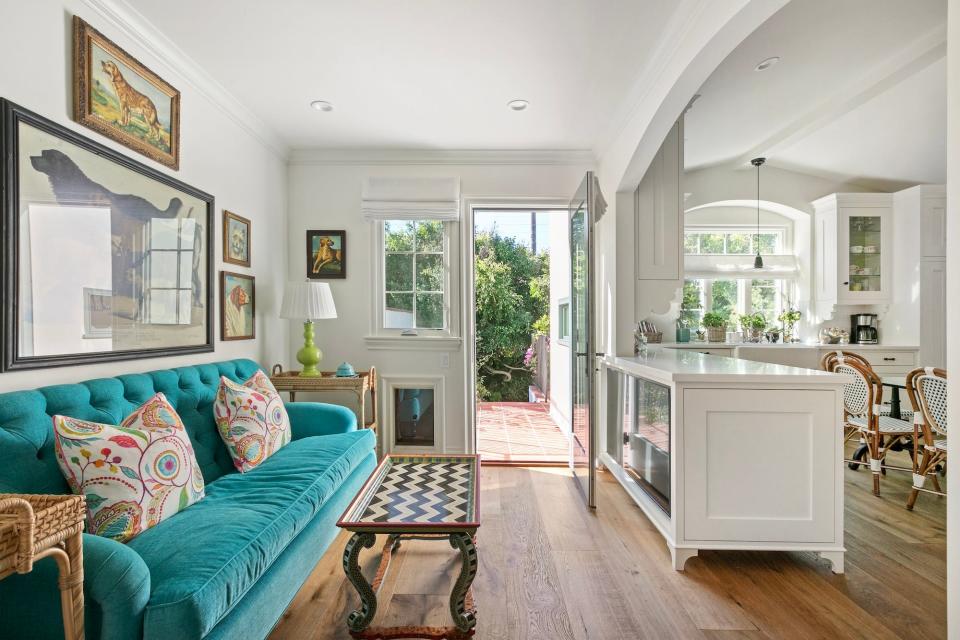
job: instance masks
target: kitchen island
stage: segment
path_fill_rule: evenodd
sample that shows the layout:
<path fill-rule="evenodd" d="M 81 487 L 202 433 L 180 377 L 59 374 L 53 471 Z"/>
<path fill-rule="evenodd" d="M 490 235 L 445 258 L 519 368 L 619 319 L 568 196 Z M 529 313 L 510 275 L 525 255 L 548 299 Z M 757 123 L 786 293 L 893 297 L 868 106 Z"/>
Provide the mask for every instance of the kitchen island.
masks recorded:
<path fill-rule="evenodd" d="M 692 350 L 650 346 L 646 355 L 604 359 L 606 425 L 601 440 L 601 462 L 620 482 L 664 536 L 677 571 L 701 549 L 813 551 L 832 563 L 833 572 L 843 573 L 843 480 L 842 385 L 850 381 L 846 376 L 808 369 L 705 354 Z"/>

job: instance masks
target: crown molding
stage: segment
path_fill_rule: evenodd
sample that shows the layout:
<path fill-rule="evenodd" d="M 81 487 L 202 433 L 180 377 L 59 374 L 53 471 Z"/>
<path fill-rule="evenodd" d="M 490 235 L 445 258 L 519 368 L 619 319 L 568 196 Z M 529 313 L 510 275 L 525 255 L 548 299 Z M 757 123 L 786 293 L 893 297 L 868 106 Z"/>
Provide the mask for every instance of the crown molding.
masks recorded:
<path fill-rule="evenodd" d="M 596 158 L 591 150 L 486 150 L 384 149 L 347 149 L 301 148 L 292 150 L 288 161 L 290 165 L 587 165 L 593 167 L 596 163 Z"/>
<path fill-rule="evenodd" d="M 247 108 L 234 96 L 147 19 L 124 0 L 84 0 L 85 4 L 128 39 L 138 45 L 217 107 L 249 135 L 281 159 L 286 159 L 289 153 L 289 147 L 268 125 Z"/>

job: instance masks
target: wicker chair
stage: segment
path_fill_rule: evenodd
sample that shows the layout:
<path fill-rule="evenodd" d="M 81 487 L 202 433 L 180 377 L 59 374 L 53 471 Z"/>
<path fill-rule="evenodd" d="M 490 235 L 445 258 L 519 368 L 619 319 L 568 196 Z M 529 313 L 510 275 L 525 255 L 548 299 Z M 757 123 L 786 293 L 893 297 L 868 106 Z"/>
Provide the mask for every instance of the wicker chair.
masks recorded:
<path fill-rule="evenodd" d="M 855 381 L 844 386 L 844 428 L 854 430 L 859 433 L 868 450 L 870 470 L 873 475 L 873 489 L 874 495 L 880 496 L 880 477 L 884 469 L 892 469 L 910 471 L 910 469 L 894 467 L 884 464 L 887 451 L 890 445 L 898 441 L 912 438 L 914 433 L 912 422 L 880 415 L 878 402 L 882 393 L 882 382 L 870 366 L 865 367 L 854 360 L 844 358 L 829 363 L 830 371 L 846 374 L 853 377 Z M 846 463 L 860 463 L 856 460 L 845 459 Z"/>
<path fill-rule="evenodd" d="M 837 362 L 852 361 L 872 370 L 872 366 L 867 359 L 855 352 L 839 350 L 827 352 L 821 359 L 820 368 L 827 371 L 833 370 L 830 367 L 832 363 Z M 901 409 L 901 420 L 913 421 L 914 411 L 907 409 Z M 891 412 L 891 407 L 880 403 L 879 415 L 884 416 L 889 416 Z"/>
<path fill-rule="evenodd" d="M 945 468 L 947 453 L 947 370 L 927 367 L 915 369 L 907 375 L 907 392 L 914 410 L 914 425 L 913 488 L 906 504 L 907 509 L 912 510 L 921 491 L 938 495 L 946 495 L 940 486 L 937 476 L 938 467 Z M 928 476 L 934 485 L 933 490 L 923 487 Z"/>

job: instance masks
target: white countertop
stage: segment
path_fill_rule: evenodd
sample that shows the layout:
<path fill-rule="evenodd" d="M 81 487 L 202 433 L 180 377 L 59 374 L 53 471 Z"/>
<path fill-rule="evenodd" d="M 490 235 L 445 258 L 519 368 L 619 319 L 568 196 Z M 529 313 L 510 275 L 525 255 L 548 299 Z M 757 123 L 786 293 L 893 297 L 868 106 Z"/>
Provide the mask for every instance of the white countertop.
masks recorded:
<path fill-rule="evenodd" d="M 678 343 L 674 342 L 666 342 L 658 345 L 670 349 L 702 349 L 706 348 L 721 349 L 732 349 L 740 347 L 761 348 L 774 348 L 791 349 L 856 350 L 917 351 L 919 346 L 878 344 L 819 344 L 797 343 L 755 343 L 697 342 Z"/>
<path fill-rule="evenodd" d="M 705 354 L 672 348 L 666 345 L 650 345 L 646 355 L 630 357 L 608 357 L 603 359 L 607 365 L 641 377 L 668 384 L 672 382 L 719 382 L 787 384 L 843 384 L 851 381 L 848 376 L 818 370 L 787 366 Z"/>

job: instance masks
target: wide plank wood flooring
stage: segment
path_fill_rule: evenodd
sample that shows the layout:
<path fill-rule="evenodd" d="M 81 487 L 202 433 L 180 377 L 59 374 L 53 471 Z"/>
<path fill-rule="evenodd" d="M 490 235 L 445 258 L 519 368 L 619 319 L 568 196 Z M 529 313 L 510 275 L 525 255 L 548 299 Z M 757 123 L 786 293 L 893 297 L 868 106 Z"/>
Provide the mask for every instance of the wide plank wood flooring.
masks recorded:
<path fill-rule="evenodd" d="M 651 524 L 608 473 L 599 474 L 599 510 L 588 513 L 565 469 L 486 467 L 482 470 L 482 524 L 479 534 L 480 567 L 474 586 L 479 622 L 475 638 L 486 640 L 588 640 L 679 639 L 743 640 L 809 638 L 929 639 L 946 638 L 945 499 L 921 493 L 915 512 L 904 510 L 910 475 L 891 472 L 882 483 L 883 497 L 873 497 L 869 472 L 846 470 L 846 575 L 837 576 L 812 553 L 748 552 L 705 552 L 688 562 L 684 573 L 672 571 L 668 549 Z M 456 553 L 444 542 L 406 542 L 387 575 L 375 624 L 448 625 L 447 598 L 458 567 Z M 347 534 L 338 536 L 273 632 L 272 640 L 349 639 L 344 618 L 360 601 L 342 573 L 341 560 Z M 380 542 L 366 554 L 367 570 L 373 574 Z"/>

